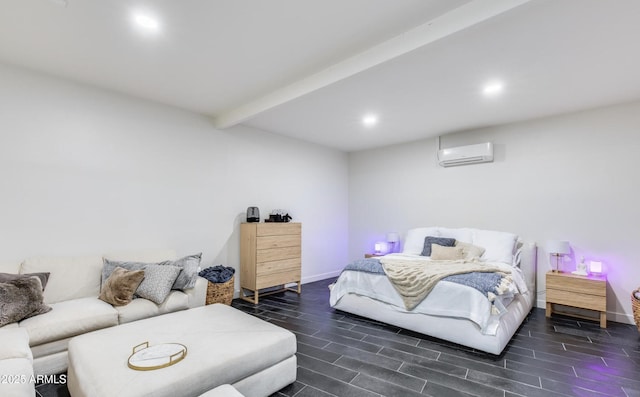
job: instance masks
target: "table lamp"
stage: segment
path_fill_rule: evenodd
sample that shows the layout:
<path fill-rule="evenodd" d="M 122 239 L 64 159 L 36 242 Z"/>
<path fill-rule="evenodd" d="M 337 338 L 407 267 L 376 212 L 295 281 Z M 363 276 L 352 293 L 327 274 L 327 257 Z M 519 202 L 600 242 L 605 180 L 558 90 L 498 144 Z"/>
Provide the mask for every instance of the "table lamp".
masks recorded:
<path fill-rule="evenodd" d="M 556 261 L 555 259 L 556 264 L 555 269 L 552 269 L 553 272 L 560 272 L 559 265 L 559 261 L 561 256 L 566 255 L 570 253 L 570 245 L 568 241 L 551 240 L 546 243 L 546 248 L 549 254 L 556 257 Z"/>
<path fill-rule="evenodd" d="M 389 232 L 391 233 L 387 233 L 386 239 L 390 246 L 389 250 L 390 254 L 396 252 L 396 246 L 400 240 L 399 238 L 399 234 L 396 232 Z"/>

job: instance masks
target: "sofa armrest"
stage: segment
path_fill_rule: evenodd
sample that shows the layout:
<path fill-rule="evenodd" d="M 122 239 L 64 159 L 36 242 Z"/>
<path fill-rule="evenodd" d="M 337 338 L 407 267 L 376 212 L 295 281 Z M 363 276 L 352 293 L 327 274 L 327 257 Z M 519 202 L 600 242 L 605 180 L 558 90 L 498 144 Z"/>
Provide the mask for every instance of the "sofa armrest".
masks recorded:
<path fill-rule="evenodd" d="M 208 284 L 208 280 L 202 277 L 198 276 L 196 283 L 194 288 L 184 290 L 184 292 L 188 297 L 188 304 L 189 308 L 204 306 L 206 301 L 206 296 Z"/>
<path fill-rule="evenodd" d="M 29 337 L 27 331 L 21 328 L 0 328 L 0 362 L 0 374 L 2 377 L 2 382 L 0 382 L 0 395 L 4 397 L 22 397 L 35 395 L 35 389 L 32 352 L 29 347 Z"/>

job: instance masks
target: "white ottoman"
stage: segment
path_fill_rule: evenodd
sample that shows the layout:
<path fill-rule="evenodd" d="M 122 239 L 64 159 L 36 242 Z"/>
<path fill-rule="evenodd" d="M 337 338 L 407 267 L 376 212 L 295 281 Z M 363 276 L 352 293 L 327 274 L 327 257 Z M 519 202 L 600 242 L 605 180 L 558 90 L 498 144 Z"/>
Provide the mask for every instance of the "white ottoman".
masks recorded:
<path fill-rule="evenodd" d="M 133 322 L 93 332 L 73 338 L 69 343 L 68 388 L 72 397 L 141 397 L 145 396 L 162 397 L 196 397 L 221 385 L 230 384 L 247 397 L 268 396 L 294 381 L 296 376 L 296 338 L 291 332 L 225 305 L 215 304 Z M 153 346 L 162 343 L 180 343 L 188 348 L 187 357 L 172 366 L 150 371 L 137 371 L 128 367 L 127 362 L 133 347 L 147 341 Z"/>

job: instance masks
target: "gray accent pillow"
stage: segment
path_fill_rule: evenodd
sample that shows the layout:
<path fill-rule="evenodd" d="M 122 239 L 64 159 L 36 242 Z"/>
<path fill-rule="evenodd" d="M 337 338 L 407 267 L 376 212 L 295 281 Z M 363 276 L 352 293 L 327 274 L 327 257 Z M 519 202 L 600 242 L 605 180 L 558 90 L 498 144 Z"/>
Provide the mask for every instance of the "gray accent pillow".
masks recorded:
<path fill-rule="evenodd" d="M 441 246 L 450 247 L 454 246 L 456 240 L 452 238 L 435 237 L 431 236 L 425 237 L 423 250 L 421 254 L 423 256 L 431 256 L 431 251 L 432 249 L 431 244 L 437 244 Z"/>
<path fill-rule="evenodd" d="M 120 267 L 126 270 L 143 270 L 149 263 L 137 262 L 132 262 L 112 261 L 108 259 L 103 259 L 103 265 L 101 283 L 101 291 L 104 287 L 105 283 L 109 277 L 116 267 Z"/>
<path fill-rule="evenodd" d="M 42 284 L 39 278 L 35 277 L 21 278 L 4 283 L 0 283 L 0 327 L 15 322 L 50 311 L 52 308 L 44 303 L 43 298 Z"/>
<path fill-rule="evenodd" d="M 139 297 L 150 300 L 157 304 L 161 304 L 167 297 L 171 291 L 173 285 L 182 269 L 178 266 L 154 264 L 147 264 L 144 268 L 144 278 L 142 282 L 138 287 L 135 294 Z"/>
<path fill-rule="evenodd" d="M 18 279 L 33 277 L 38 277 L 41 282 L 43 292 L 48 281 L 50 274 L 49 272 L 43 272 L 41 273 L 34 273 L 20 274 L 0 273 L 0 283 L 4 283 Z"/>
<path fill-rule="evenodd" d="M 171 289 L 176 289 L 180 290 L 189 289 L 195 287 L 198 275 L 198 270 L 200 266 L 202 253 L 198 253 L 181 258 L 174 261 L 166 261 L 159 263 L 162 265 L 178 266 L 182 269 L 174 283 Z"/>

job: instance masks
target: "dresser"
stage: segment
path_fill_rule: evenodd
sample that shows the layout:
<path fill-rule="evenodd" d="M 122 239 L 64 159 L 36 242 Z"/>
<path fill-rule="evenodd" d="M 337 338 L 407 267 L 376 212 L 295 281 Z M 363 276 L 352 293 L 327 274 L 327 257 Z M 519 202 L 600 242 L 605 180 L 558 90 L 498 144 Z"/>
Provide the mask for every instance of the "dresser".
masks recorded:
<path fill-rule="evenodd" d="M 550 317 L 553 312 L 584 318 L 592 319 L 591 318 L 569 313 L 560 312 L 554 309 L 555 304 L 578 308 L 591 310 L 599 312 L 600 328 L 606 328 L 606 298 L 607 280 L 605 275 L 592 275 L 584 276 L 561 272 L 548 272 L 546 275 L 546 317 Z"/>
<path fill-rule="evenodd" d="M 301 294 L 301 223 L 279 223 L 273 222 L 271 223 L 242 223 L 240 227 L 240 297 L 255 304 L 259 303 L 260 290 L 273 287 L 283 287 L 273 291 L 263 292 L 262 295 L 290 290 Z M 297 283 L 297 288 L 286 288 L 286 284 Z"/>

